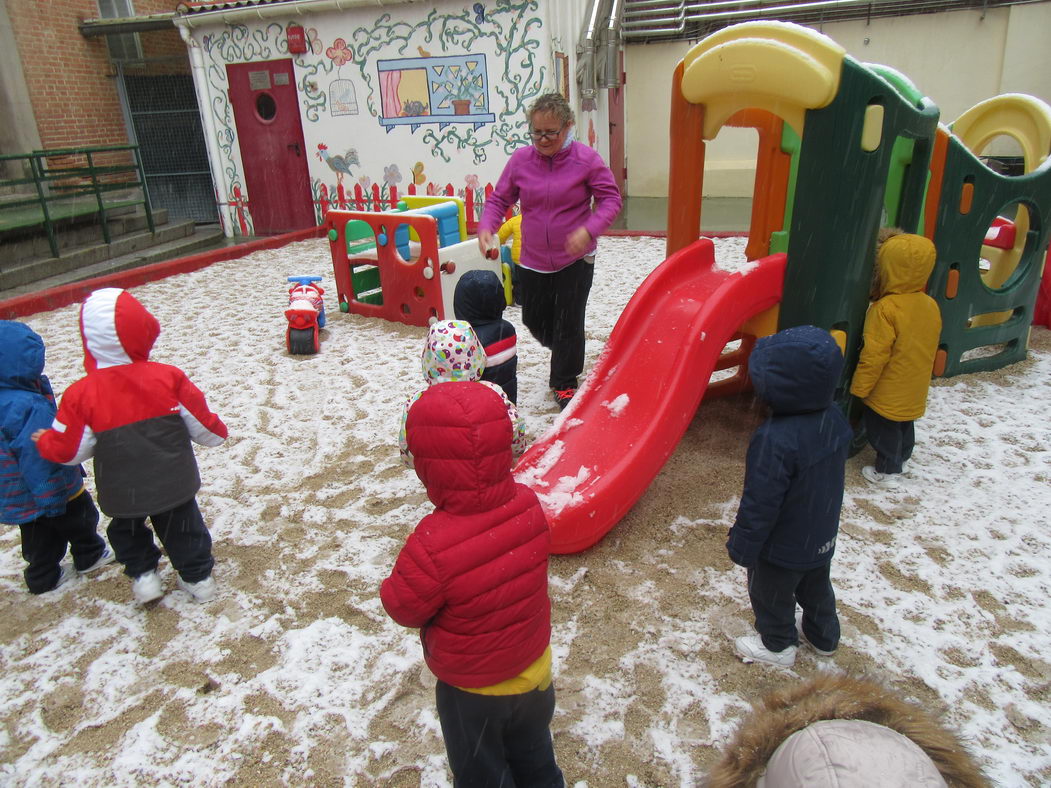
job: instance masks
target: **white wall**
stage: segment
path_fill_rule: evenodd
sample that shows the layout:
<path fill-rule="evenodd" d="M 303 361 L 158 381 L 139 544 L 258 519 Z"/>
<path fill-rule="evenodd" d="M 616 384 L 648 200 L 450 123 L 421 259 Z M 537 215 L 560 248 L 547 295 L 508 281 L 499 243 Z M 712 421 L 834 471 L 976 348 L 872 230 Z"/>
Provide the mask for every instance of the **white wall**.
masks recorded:
<path fill-rule="evenodd" d="M 1051 2 L 996 8 L 984 14 L 976 10 L 850 22 L 828 24 L 818 29 L 845 48 L 849 55 L 862 62 L 885 64 L 903 73 L 940 108 L 942 122 L 949 123 L 977 102 L 1006 92 L 1025 92 L 1051 104 Z M 631 45 L 626 48 L 628 195 L 644 197 L 666 197 L 670 148 L 668 123 L 672 72 L 691 45 L 690 41 L 660 44 Z M 705 195 L 712 196 L 750 196 L 754 177 L 755 131 L 724 129 L 706 149 Z"/>
<path fill-rule="evenodd" d="M 275 5 L 264 18 L 234 12 L 191 19 L 191 51 L 201 65 L 196 77 L 199 101 L 209 129 L 213 175 L 223 204 L 234 201 L 234 186 L 245 195 L 244 169 L 228 94 L 226 65 L 289 58 L 284 26 L 293 21 L 305 27 L 312 45 L 307 53 L 292 56 L 305 143 L 309 155 L 309 173 L 316 201 L 323 187 L 330 199 L 337 191 L 337 174 L 315 154 L 323 143 L 334 156 L 354 148 L 360 163 L 342 184 L 349 194 L 357 183 L 396 185 L 400 196 L 415 178 L 419 192 L 451 184 L 460 196 L 470 189 L 480 203 L 486 184 L 496 182 L 511 152 L 526 142 L 526 108 L 538 94 L 556 89 L 555 52 L 567 54 L 571 104 L 576 106 L 578 138 L 608 156 L 608 118 L 603 91 L 596 111 L 581 112 L 576 84 L 576 45 L 590 0 L 542 0 L 537 5 L 481 3 L 482 14 L 460 0 L 440 0 L 432 4 L 411 3 L 312 11 L 308 4 L 284 17 Z M 491 117 L 475 125 L 433 115 L 418 124 L 391 125 L 381 103 L 378 60 L 485 55 L 487 105 L 480 113 Z M 354 88 L 355 112 L 338 107 L 333 97 L 350 83 Z M 240 233 L 234 207 L 221 213 L 228 233 Z M 339 39 L 352 55 L 339 65 L 332 54 Z"/>

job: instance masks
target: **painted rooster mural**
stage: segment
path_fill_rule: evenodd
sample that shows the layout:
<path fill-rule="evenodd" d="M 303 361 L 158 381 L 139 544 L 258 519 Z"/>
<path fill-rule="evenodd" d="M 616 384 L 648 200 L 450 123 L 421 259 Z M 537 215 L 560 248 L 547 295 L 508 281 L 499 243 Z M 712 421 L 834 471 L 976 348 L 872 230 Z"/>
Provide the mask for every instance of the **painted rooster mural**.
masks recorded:
<path fill-rule="evenodd" d="M 354 175 L 351 171 L 350 167 L 359 165 L 358 155 L 356 149 L 348 149 L 344 155 L 332 155 L 328 153 L 328 146 L 323 143 L 319 143 L 317 156 L 329 166 L 337 175 L 337 182 L 341 185 L 344 175 Z"/>

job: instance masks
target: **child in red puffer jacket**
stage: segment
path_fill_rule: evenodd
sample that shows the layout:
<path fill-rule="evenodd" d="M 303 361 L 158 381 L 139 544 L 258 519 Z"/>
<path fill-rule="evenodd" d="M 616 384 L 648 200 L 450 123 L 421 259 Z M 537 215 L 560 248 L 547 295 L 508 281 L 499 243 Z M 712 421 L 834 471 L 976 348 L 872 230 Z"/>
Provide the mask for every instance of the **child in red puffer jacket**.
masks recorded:
<path fill-rule="evenodd" d="M 457 785 L 564 786 L 563 776 L 555 760 L 549 726 L 554 710 L 547 573 L 551 534 L 537 495 L 510 475 L 513 427 L 501 395 L 478 381 L 431 385 L 410 408 L 405 433 L 416 471 L 435 507 L 409 536 L 379 594 L 389 616 L 404 627 L 420 627 L 425 661 L 437 678 L 436 703 L 451 769 Z"/>

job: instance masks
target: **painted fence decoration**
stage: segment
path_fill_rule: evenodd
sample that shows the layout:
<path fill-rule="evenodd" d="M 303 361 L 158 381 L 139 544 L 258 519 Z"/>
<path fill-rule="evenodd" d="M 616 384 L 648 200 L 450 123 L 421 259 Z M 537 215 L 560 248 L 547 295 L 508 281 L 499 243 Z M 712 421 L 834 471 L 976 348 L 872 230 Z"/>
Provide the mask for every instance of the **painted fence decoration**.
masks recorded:
<path fill-rule="evenodd" d="M 399 200 L 399 192 L 396 185 L 391 185 L 383 190 L 379 183 L 375 183 L 363 188 L 361 184 L 354 184 L 352 196 L 348 195 L 343 185 L 338 183 L 334 194 L 330 195 L 326 184 L 320 184 L 317 203 L 323 223 L 325 214 L 332 208 L 347 210 L 377 212 L 395 209 Z M 491 183 L 479 189 L 464 188 L 461 195 L 457 195 L 455 187 L 451 184 L 447 184 L 443 187 L 428 182 L 425 194 L 432 195 L 461 196 L 464 201 L 466 227 L 468 234 L 475 234 L 486 201 L 494 189 Z M 407 195 L 415 195 L 420 193 L 416 184 L 408 184 Z"/>

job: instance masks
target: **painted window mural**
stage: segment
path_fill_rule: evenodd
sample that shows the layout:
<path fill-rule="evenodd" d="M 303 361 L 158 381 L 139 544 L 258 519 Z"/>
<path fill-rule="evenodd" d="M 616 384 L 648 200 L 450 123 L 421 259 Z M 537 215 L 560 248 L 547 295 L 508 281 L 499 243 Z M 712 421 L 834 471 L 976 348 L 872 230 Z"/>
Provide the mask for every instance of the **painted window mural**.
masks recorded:
<path fill-rule="evenodd" d="M 394 127 L 408 125 L 413 132 L 422 125 L 438 123 L 440 130 L 453 123 L 470 123 L 476 129 L 495 120 L 495 115 L 489 111 L 488 80 L 485 54 L 475 54 L 386 60 L 377 60 L 382 108 L 379 122 L 389 133 Z"/>

